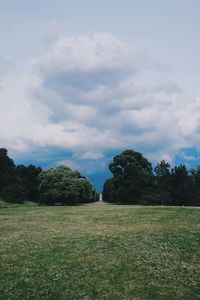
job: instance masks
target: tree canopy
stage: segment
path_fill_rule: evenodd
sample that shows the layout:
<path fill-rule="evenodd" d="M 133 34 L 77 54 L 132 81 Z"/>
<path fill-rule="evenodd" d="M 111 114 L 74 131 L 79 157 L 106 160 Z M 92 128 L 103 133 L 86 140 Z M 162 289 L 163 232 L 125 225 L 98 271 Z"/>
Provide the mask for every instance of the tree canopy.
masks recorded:
<path fill-rule="evenodd" d="M 163 160 L 157 164 L 153 171 L 150 163 L 141 153 L 131 150 L 127 150 L 113 158 L 113 161 L 109 164 L 109 168 L 113 175 L 112 177 L 106 180 L 103 189 L 103 200 L 108 202 L 128 204 L 169 205 L 200 205 L 200 166 L 192 170 L 187 170 L 186 166 L 182 164 L 178 166 L 171 167 L 169 163 Z"/>
<path fill-rule="evenodd" d="M 151 163 L 140 153 L 132 150 L 127 150 L 114 157 L 112 162 L 109 164 L 109 168 L 113 175 L 113 177 L 107 180 L 104 185 L 103 192 L 103 199 L 106 201 L 118 203 L 126 203 L 135 204 L 141 201 L 145 201 L 148 195 L 148 192 L 153 182 L 153 175 Z"/>
<path fill-rule="evenodd" d="M 0 196 L 5 200 L 11 202 L 23 202 L 25 199 L 25 190 L 19 177 L 17 177 L 16 172 L 16 167 L 12 159 L 8 156 L 8 152 L 5 148 L 1 148 L 0 151 Z"/>
<path fill-rule="evenodd" d="M 69 167 L 63 166 L 59 166 L 48 170 L 40 172 L 39 179 L 39 189 L 41 202 L 47 204 L 60 204 L 65 205 L 83 203 L 89 202 L 93 202 L 97 200 L 97 195 L 93 187 L 87 178 L 81 176 L 79 172 L 71 170 Z"/>
<path fill-rule="evenodd" d="M 52 168 L 46 171 L 39 167 L 32 165 L 27 166 L 21 165 L 16 166 L 13 160 L 9 157 L 6 149 L 2 148 L 0 150 L 0 197 L 5 200 L 11 202 L 16 202 L 20 203 L 25 201 L 25 200 L 38 202 L 48 204 L 71 204 L 91 202 L 97 201 L 99 196 L 90 182 L 87 178 L 82 176 L 78 171 L 74 171 L 65 166 L 60 166 L 56 168 Z"/>
<path fill-rule="evenodd" d="M 15 165 L 13 161 L 8 155 L 8 153 L 6 149 L 5 148 L 1 148 L 0 151 L 0 193 L 1 193 L 3 189 L 12 183 L 14 183 L 16 178 L 15 175 Z"/>
<path fill-rule="evenodd" d="M 108 167 L 112 174 L 112 177 L 106 180 L 104 184 L 102 196 L 104 201 L 115 203 L 126 204 L 169 205 L 187 205 L 200 206 L 200 165 L 190 171 L 182 164 L 172 167 L 169 163 L 163 160 L 158 163 L 153 170 L 150 162 L 140 153 L 133 150 L 126 150 L 115 156 Z M 42 168 L 31 165 L 27 166 L 21 165 L 16 166 L 13 160 L 8 155 L 6 148 L 0 148 L 0 198 L 7 201 L 20 203 L 26 200 L 38 202 L 51 205 L 60 204 L 64 205 L 84 203 L 97 201 L 99 197 L 93 186 L 87 178 L 83 176 L 77 171 L 65 166 L 61 166 L 47 170 L 42 170 Z"/>
<path fill-rule="evenodd" d="M 23 165 L 16 166 L 13 160 L 8 156 L 8 151 L 4 148 L 0 148 L 0 197 L 7 201 L 12 202 L 16 202 L 20 203 L 26 200 L 31 201 L 37 201 L 38 197 L 38 182 L 37 180 L 39 173 L 43 170 L 32 165 L 27 167 Z"/>
<path fill-rule="evenodd" d="M 38 175 L 41 173 L 42 169 L 41 167 L 36 167 L 33 165 L 26 166 L 22 165 L 18 165 L 16 168 L 16 174 L 20 179 L 23 186 L 25 190 L 25 196 L 26 200 L 38 202 L 39 198 L 38 181 Z"/>

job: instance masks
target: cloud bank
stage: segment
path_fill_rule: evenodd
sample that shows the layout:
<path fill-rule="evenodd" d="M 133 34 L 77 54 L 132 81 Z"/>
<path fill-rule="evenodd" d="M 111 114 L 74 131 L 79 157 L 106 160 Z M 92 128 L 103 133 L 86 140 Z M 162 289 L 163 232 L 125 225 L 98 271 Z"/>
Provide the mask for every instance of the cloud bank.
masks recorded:
<path fill-rule="evenodd" d="M 0 97 L 1 101 L 0 122 L 0 138 L 2 146 L 6 147 L 16 155 L 28 155 L 34 152 L 41 159 L 42 150 L 50 159 L 53 154 L 54 149 L 61 149 L 67 153 L 68 157 L 59 159 L 56 161 L 87 170 L 88 174 L 106 166 L 109 154 L 127 148 L 132 148 L 142 152 L 151 160 L 157 161 L 164 158 L 171 162 L 179 153 L 183 153 L 184 148 L 194 147 L 200 150 L 200 97 L 186 94 L 176 83 L 169 79 L 169 75 L 162 65 L 142 50 L 133 48 L 107 33 L 103 33 L 90 36 L 82 36 L 58 37 L 47 45 L 41 56 L 36 58 L 24 72 L 12 69 L 10 64 L 0 61 L 4 76 L 0 76 Z"/>

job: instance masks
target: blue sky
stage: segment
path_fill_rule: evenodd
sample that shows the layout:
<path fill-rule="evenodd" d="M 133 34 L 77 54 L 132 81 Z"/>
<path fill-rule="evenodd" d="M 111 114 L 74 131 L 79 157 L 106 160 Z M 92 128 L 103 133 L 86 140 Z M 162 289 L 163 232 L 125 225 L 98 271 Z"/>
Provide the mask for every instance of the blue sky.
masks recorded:
<path fill-rule="evenodd" d="M 113 156 L 127 148 L 140 151 L 154 164 L 163 159 L 173 163 L 185 163 L 189 168 L 199 164 L 200 140 L 200 88 L 199 84 L 200 72 L 200 62 L 199 58 L 200 48 L 199 36 L 200 20 L 199 16 L 200 4 L 199 0 L 139 0 L 84 0 L 28 1 L 0 0 L 0 101 L 1 105 L 0 116 L 0 147 L 6 147 L 16 163 L 33 164 L 47 168 L 61 164 L 65 164 L 80 171 L 91 179 L 100 191 L 104 180 L 109 174 L 107 167 Z"/>

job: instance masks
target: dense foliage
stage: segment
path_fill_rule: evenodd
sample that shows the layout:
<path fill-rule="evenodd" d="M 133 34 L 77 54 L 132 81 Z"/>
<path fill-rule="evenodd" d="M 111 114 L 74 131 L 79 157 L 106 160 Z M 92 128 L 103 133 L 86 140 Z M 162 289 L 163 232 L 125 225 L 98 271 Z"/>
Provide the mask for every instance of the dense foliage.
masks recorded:
<path fill-rule="evenodd" d="M 103 189 L 103 200 L 111 203 L 132 204 L 163 205 L 175 205 L 200 206 L 200 165 L 194 169 L 189 170 L 182 164 L 172 168 L 169 163 L 163 160 L 157 164 L 153 171 L 151 164 L 141 153 L 131 150 L 127 150 L 116 156 L 108 166 L 113 176 L 105 181 Z M 6 149 L 0 147 L 0 198 L 9 202 L 13 202 L 20 203 L 26 200 L 38 202 L 51 205 L 58 204 L 65 205 L 98 201 L 99 197 L 89 180 L 81 175 L 78 171 L 72 171 L 69 167 L 61 166 L 44 171 L 40 167 L 36 167 L 32 165 L 27 166 L 21 165 L 16 166 L 12 159 L 9 157 Z"/>
<path fill-rule="evenodd" d="M 20 178 L 22 183 L 25 190 L 25 197 L 27 200 L 37 202 L 39 198 L 38 181 L 38 176 L 41 172 L 43 170 L 39 167 L 36 167 L 32 165 L 27 166 L 27 167 L 23 165 L 18 165 L 16 168 L 16 173 L 19 178 Z"/>
<path fill-rule="evenodd" d="M 131 150 L 127 150 L 113 158 L 113 161 L 109 164 L 109 168 L 113 175 L 112 177 L 106 180 L 103 189 L 103 200 L 109 202 L 116 203 L 127 204 L 170 205 L 200 205 L 200 167 L 189 171 L 184 164 L 171 168 L 170 164 L 163 160 L 157 164 L 153 171 L 151 165 L 148 161 L 142 154 Z"/>
<path fill-rule="evenodd" d="M 110 202 L 121 202 L 125 203 L 136 204 L 141 202 L 145 202 L 148 197 L 149 193 L 149 189 L 151 189 L 153 182 L 153 174 L 151 165 L 146 158 L 145 158 L 138 152 L 131 150 L 127 150 L 113 158 L 113 162 L 109 164 L 109 168 L 113 175 L 113 177 L 105 182 L 103 193 L 103 200 Z"/>
<path fill-rule="evenodd" d="M 98 200 L 95 190 L 87 178 L 81 176 L 79 172 L 71 170 L 69 167 L 63 166 L 58 166 L 60 167 L 50 169 L 46 171 L 42 171 L 39 177 L 39 189 L 41 197 L 41 202 L 47 204 L 53 205 L 54 204 L 58 204 L 67 205 L 72 204 L 93 202 Z"/>
<path fill-rule="evenodd" d="M 31 201 L 37 201 L 38 197 L 38 175 L 43 170 L 32 165 L 26 167 L 22 165 L 16 167 L 13 161 L 8 155 L 7 150 L 1 147 L 0 152 L 0 197 L 9 202 L 15 202 L 19 203 L 26 200 Z"/>
<path fill-rule="evenodd" d="M 99 200 L 99 196 L 88 179 L 80 175 L 79 171 L 73 171 L 69 168 L 64 166 L 60 166 L 54 169 L 53 168 L 43 172 L 40 167 L 36 167 L 32 165 L 27 166 L 21 165 L 16 166 L 11 158 L 9 157 L 6 149 L 0 147 L 0 198 L 9 202 L 23 203 L 25 200 L 30 201 L 38 202 L 46 204 L 60 204 L 64 205 L 68 204 L 87 203 L 97 201 Z"/>

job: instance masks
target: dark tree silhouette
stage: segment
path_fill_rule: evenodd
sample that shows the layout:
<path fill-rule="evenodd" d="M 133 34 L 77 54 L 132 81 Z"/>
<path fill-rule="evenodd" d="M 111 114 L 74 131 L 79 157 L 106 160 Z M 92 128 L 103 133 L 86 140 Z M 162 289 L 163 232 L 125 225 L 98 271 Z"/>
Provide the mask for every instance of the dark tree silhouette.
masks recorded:
<path fill-rule="evenodd" d="M 150 162 L 140 153 L 132 150 L 126 150 L 119 155 L 115 156 L 109 166 L 110 171 L 113 173 L 113 177 L 106 181 L 104 185 L 103 192 L 103 200 L 110 202 L 127 203 L 134 204 L 148 201 L 149 194 L 152 187 L 153 179 L 152 167 Z"/>

